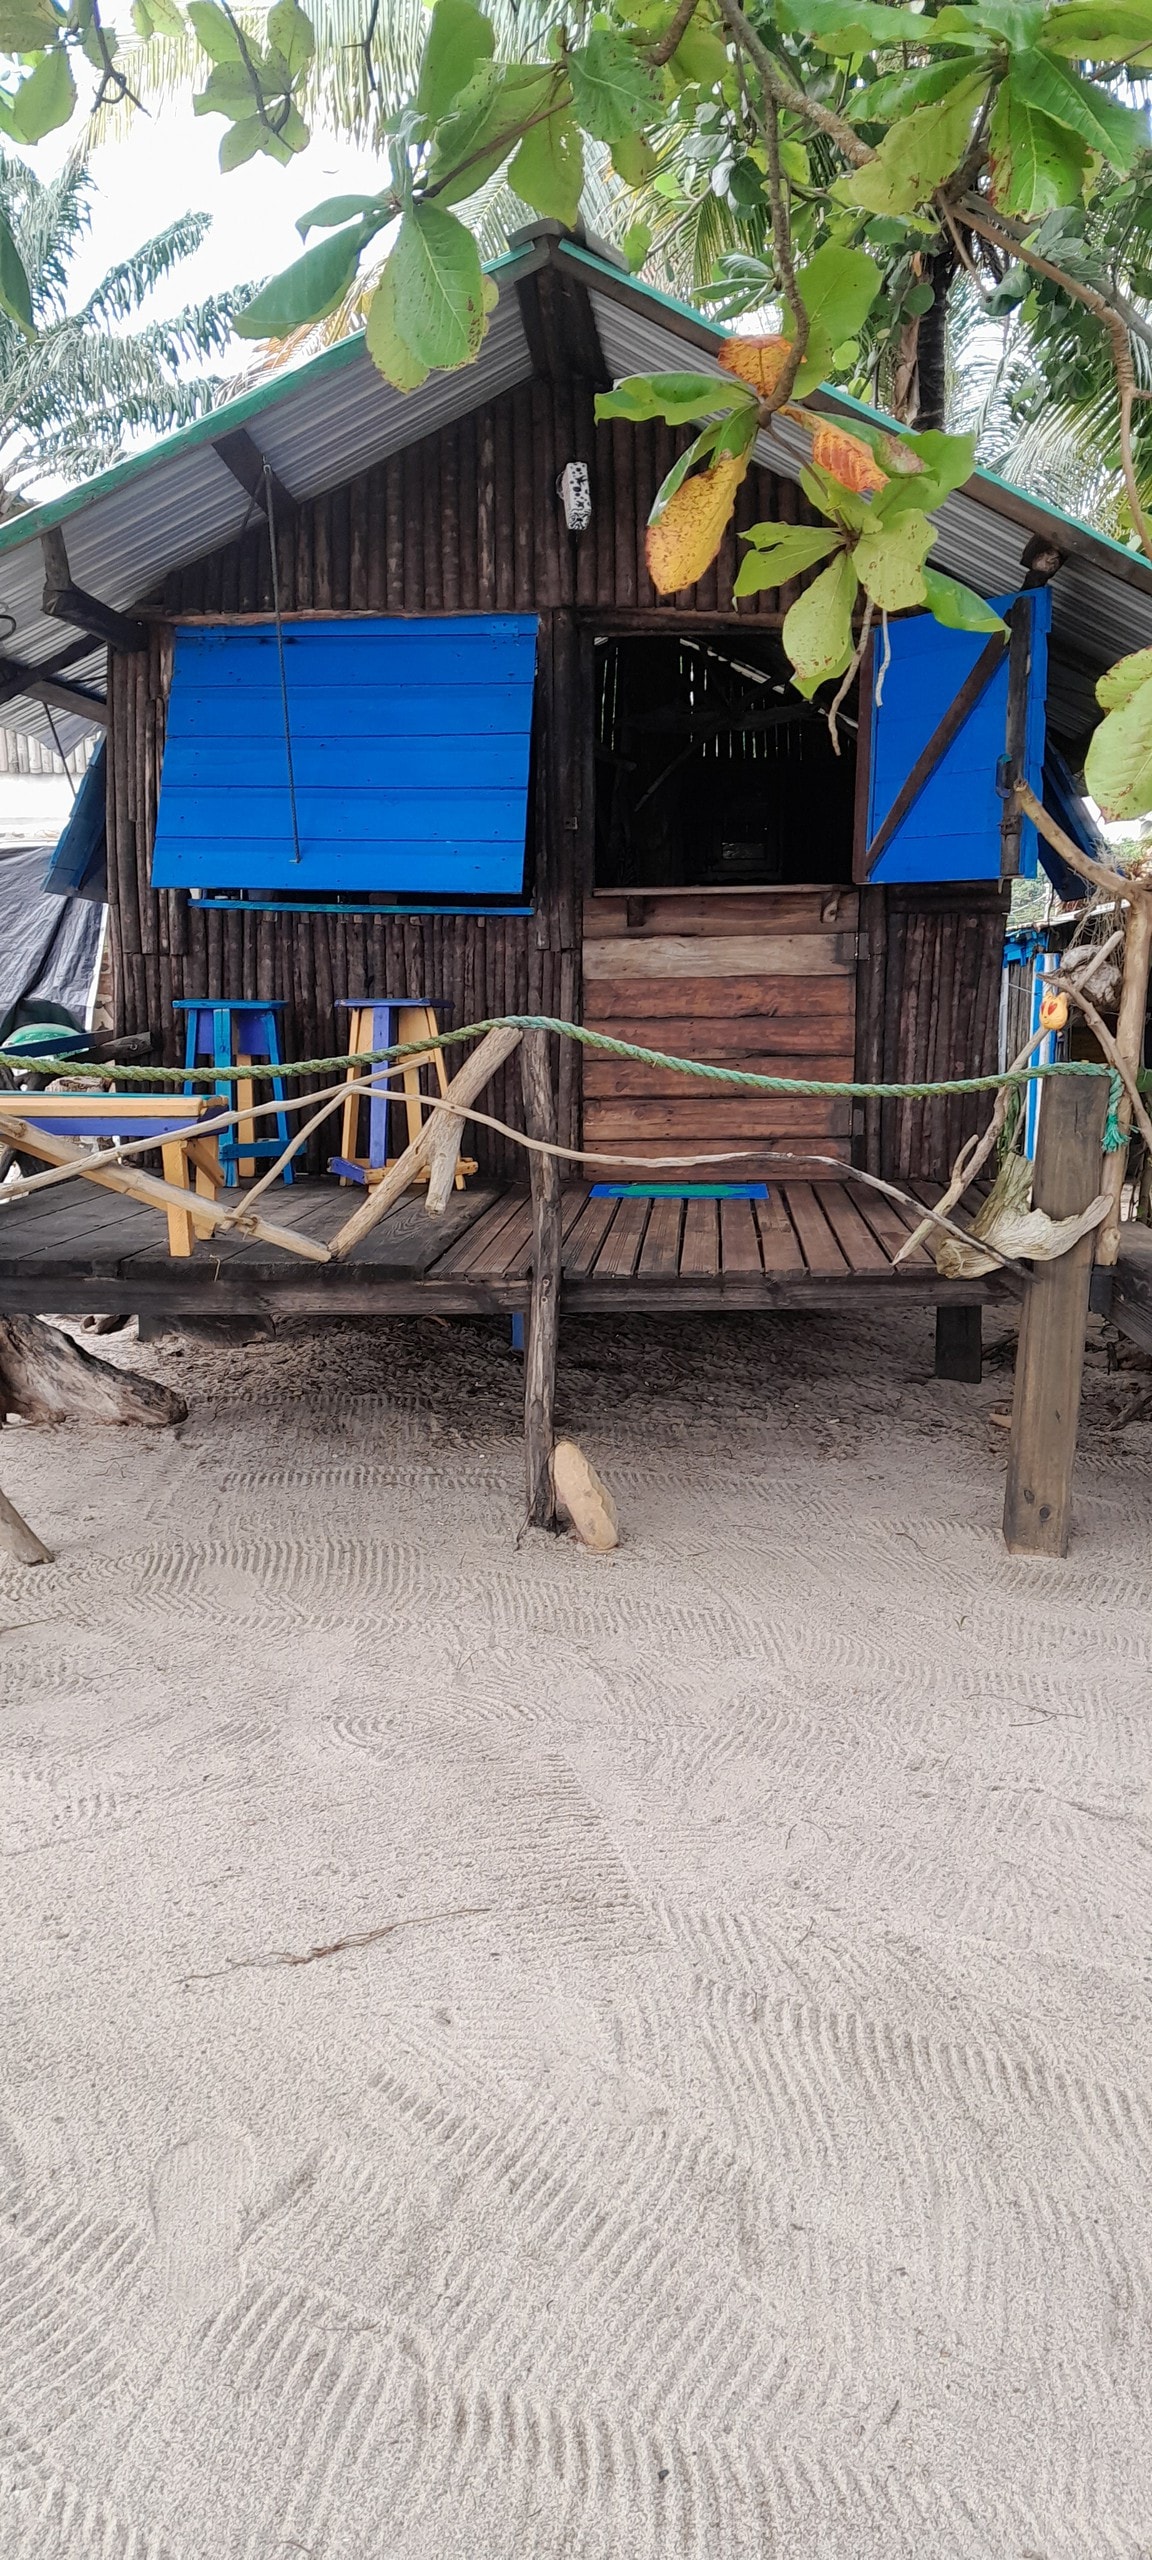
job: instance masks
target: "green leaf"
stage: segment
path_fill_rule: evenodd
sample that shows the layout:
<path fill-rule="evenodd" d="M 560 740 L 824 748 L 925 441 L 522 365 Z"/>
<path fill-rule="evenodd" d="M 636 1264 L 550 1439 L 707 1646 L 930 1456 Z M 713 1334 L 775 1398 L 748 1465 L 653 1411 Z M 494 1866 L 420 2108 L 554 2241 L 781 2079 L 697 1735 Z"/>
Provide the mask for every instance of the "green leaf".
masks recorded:
<path fill-rule="evenodd" d="M 567 57 L 576 116 L 582 127 L 593 137 L 612 146 L 632 133 L 638 132 L 653 118 L 660 99 L 656 74 L 626 37 L 615 31 L 597 27 L 585 45 L 574 50 Z"/>
<path fill-rule="evenodd" d="M 1148 675 L 1127 694 L 1120 707 L 1110 710 L 1093 735 L 1086 758 L 1085 782 L 1106 820 L 1138 819 L 1152 810 L 1152 675 Z M 1112 669 L 1101 685 L 1110 685 L 1120 670 Z M 1132 659 L 1121 662 L 1121 668 L 1135 664 Z M 1148 659 L 1150 652 L 1137 653 L 1139 658 Z"/>
<path fill-rule="evenodd" d="M 796 280 L 813 329 L 820 328 L 830 348 L 837 341 L 856 334 L 871 311 L 883 281 L 877 263 L 864 251 L 827 241 L 799 271 Z M 792 316 L 788 311 L 783 318 L 783 335 L 794 335 Z"/>
<path fill-rule="evenodd" d="M 1008 628 L 1002 618 L 991 605 L 965 585 L 929 567 L 923 569 L 926 604 L 936 620 L 946 627 L 981 634 L 989 634 Z"/>
<path fill-rule="evenodd" d="M 36 337 L 29 281 L 6 214 L 0 208 L 0 308 L 31 341 Z"/>
<path fill-rule="evenodd" d="M 45 50 L 58 39 L 66 22 L 51 4 L 51 0 L 0 0 L 0 53 L 22 55 Z"/>
<path fill-rule="evenodd" d="M 471 0 L 436 0 L 423 50 L 415 101 L 420 114 L 437 123 L 471 82 L 479 67 L 495 53 L 495 37 L 491 22 Z"/>
<path fill-rule="evenodd" d="M 427 174 L 426 190 L 443 209 L 473 196 L 502 165 L 520 138 L 520 128 L 562 91 L 558 66 L 505 66 L 484 62 L 458 98 L 452 115 L 441 125 L 434 141 Z"/>
<path fill-rule="evenodd" d="M 256 114 L 257 102 L 252 78 L 242 63 L 238 60 L 215 66 L 208 75 L 203 89 L 192 100 L 195 115 L 219 113 L 231 116 Z"/>
<path fill-rule="evenodd" d="M 920 510 L 911 510 L 889 525 L 881 522 L 861 535 L 853 555 L 859 578 L 875 604 L 885 611 L 898 612 L 924 603 L 926 591 L 923 564 L 935 538 L 935 528 Z"/>
<path fill-rule="evenodd" d="M 572 114 L 558 111 L 526 132 L 509 167 L 509 182 L 522 201 L 546 217 L 554 217 L 570 227 L 577 219 L 583 186 L 584 166 L 583 136 Z"/>
<path fill-rule="evenodd" d="M 186 32 L 184 18 L 175 0 L 147 0 L 148 14 L 151 20 L 154 34 L 165 37 L 182 38 Z"/>
<path fill-rule="evenodd" d="M 250 161 L 256 155 L 266 150 L 268 139 L 268 128 L 260 116 L 254 114 L 241 117 L 231 124 L 221 139 L 218 156 L 220 170 L 226 174 Z"/>
<path fill-rule="evenodd" d="M 932 195 L 936 187 L 953 174 L 964 158 L 978 107 L 986 94 L 989 79 L 983 70 L 975 70 L 959 83 L 946 99 L 933 106 L 918 109 L 889 129 L 874 160 L 836 185 L 836 195 L 876 213 L 909 212 Z"/>
<path fill-rule="evenodd" d="M 732 68 L 725 43 L 720 36 L 697 18 L 690 22 L 669 62 L 668 69 L 677 85 L 695 85 L 711 90 L 721 88 Z"/>
<path fill-rule="evenodd" d="M 222 8 L 213 4 L 213 0 L 189 0 L 187 18 L 202 49 L 215 64 L 243 62 L 243 51 L 239 38 Z"/>
<path fill-rule="evenodd" d="M 782 136 L 779 145 L 780 164 L 784 175 L 797 185 L 806 186 L 811 181 L 811 166 L 809 154 L 805 145 L 794 137 Z"/>
<path fill-rule="evenodd" d="M 643 267 L 652 246 L 652 231 L 647 223 L 638 222 L 629 226 L 621 237 L 620 248 L 632 272 L 637 273 Z"/>
<path fill-rule="evenodd" d="M 946 97 L 960 80 L 971 75 L 974 67 L 969 53 L 948 60 L 882 76 L 852 98 L 851 111 L 855 123 L 888 123 L 922 106 L 931 105 Z"/>
<path fill-rule="evenodd" d="M 673 425 L 757 405 L 750 387 L 733 377 L 727 380 L 711 375 L 676 373 L 625 377 L 610 392 L 596 395 L 595 414 L 598 420 L 620 417 L 636 423 L 658 417 Z"/>
<path fill-rule="evenodd" d="M 739 597 L 778 587 L 828 556 L 841 542 L 841 536 L 834 530 L 767 523 L 748 530 L 741 538 L 755 546 L 742 563 L 734 585 L 734 594 Z"/>
<path fill-rule="evenodd" d="M 311 65 L 315 50 L 315 38 L 311 21 L 297 0 L 277 0 L 266 20 L 266 35 L 269 46 L 282 56 L 292 82 Z"/>
<path fill-rule="evenodd" d="M 76 105 L 76 90 L 70 63 L 63 50 L 43 52 L 11 100 L 12 124 L 15 138 L 31 146 L 68 121 Z"/>
<path fill-rule="evenodd" d="M 378 197 L 361 196 L 348 194 L 327 199 L 298 219 L 296 227 L 301 237 L 306 237 L 311 229 L 331 229 L 360 218 L 379 213 L 382 221 L 389 218 Z"/>
<path fill-rule="evenodd" d="M 1152 648 L 1146 648 L 1117 661 L 1098 681 L 1096 688 L 1097 700 L 1104 710 L 1111 711 L 1123 707 L 1145 683 L 1152 682 Z"/>
<path fill-rule="evenodd" d="M 781 26 L 789 33 L 810 37 L 819 48 L 843 59 L 869 54 L 874 48 L 893 49 L 902 42 L 923 47 L 937 41 L 934 20 L 905 7 L 887 7 L 882 0 L 778 0 L 776 15 Z"/>
<path fill-rule="evenodd" d="M 976 434 L 950 434 L 934 429 L 902 436 L 899 441 L 924 464 L 924 476 L 916 475 L 915 482 L 919 504 L 927 510 L 933 509 L 969 479 L 976 466 Z M 880 458 L 884 465 L 884 455 L 881 449 Z"/>
<path fill-rule="evenodd" d="M 1040 215 L 1080 199 L 1087 150 L 1079 138 L 1037 110 L 1010 77 L 1001 83 L 989 125 L 989 151 L 992 198 L 999 211 L 1012 216 Z"/>
<path fill-rule="evenodd" d="M 395 281 L 391 258 L 388 259 L 368 309 L 365 338 L 367 352 L 381 374 L 403 392 L 419 389 L 427 379 L 429 368 L 418 359 L 402 337 L 396 324 L 395 305 Z"/>
<path fill-rule="evenodd" d="M 1067 70 L 1063 63 L 1036 49 L 1025 50 L 1012 56 L 1011 83 L 1016 92 L 1040 112 L 1076 134 L 1121 173 L 1127 173 L 1136 154 L 1149 140 L 1147 116 L 1111 98 L 1103 88 Z"/>
<path fill-rule="evenodd" d="M 882 468 L 890 474 L 889 487 L 875 494 L 870 501 L 870 518 L 888 523 L 912 510 L 931 512 L 968 479 L 975 467 L 975 435 L 951 435 L 937 429 L 897 435 L 861 424 L 853 429 L 870 446 Z M 907 468 L 908 458 L 922 466 L 919 471 Z M 903 471 L 899 466 L 902 457 L 906 463 Z"/>
<path fill-rule="evenodd" d="M 783 643 L 801 689 L 814 690 L 821 684 L 843 674 L 852 660 L 853 644 L 851 617 L 858 590 L 858 579 L 853 560 L 845 551 L 802 593 L 786 615 L 782 632 Z"/>
<path fill-rule="evenodd" d="M 453 370 L 473 360 L 488 326 L 479 253 L 474 237 L 455 216 L 430 203 L 417 203 L 404 213 L 389 262 L 394 282 L 394 317 L 397 334 L 418 361 L 432 370 Z"/>
<path fill-rule="evenodd" d="M 858 534 L 863 532 L 870 523 L 876 501 L 849 490 L 821 467 L 807 464 L 800 467 L 800 485 L 810 502 L 826 517 Z"/>
<path fill-rule="evenodd" d="M 637 188 L 645 184 L 658 168 L 657 156 L 650 146 L 638 134 L 621 135 L 612 148 L 612 165 L 617 175 L 630 187 Z"/>
<path fill-rule="evenodd" d="M 335 307 L 354 280 L 365 235 L 359 222 L 315 245 L 280 275 L 270 280 L 232 322 L 237 335 L 249 338 L 283 338 L 297 328 L 318 320 Z"/>
<path fill-rule="evenodd" d="M 1048 12 L 1042 30 L 1045 51 L 1100 62 L 1152 65 L 1152 42 L 1146 0 L 1099 0 L 1072 0 L 1072 5 L 1057 7 Z"/>
<path fill-rule="evenodd" d="M 979 0 L 975 14 L 981 25 L 1003 39 L 1014 51 L 1031 46 L 1036 42 L 1045 19 L 1045 0 Z"/>

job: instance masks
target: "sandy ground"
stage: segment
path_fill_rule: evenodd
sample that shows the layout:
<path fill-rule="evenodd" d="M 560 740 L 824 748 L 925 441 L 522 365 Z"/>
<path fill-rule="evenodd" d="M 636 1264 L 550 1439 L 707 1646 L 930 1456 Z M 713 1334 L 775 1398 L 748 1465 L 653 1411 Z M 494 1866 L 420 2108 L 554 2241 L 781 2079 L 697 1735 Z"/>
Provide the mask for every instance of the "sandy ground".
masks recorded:
<path fill-rule="evenodd" d="M 1132 2560 L 1152 2552 L 1149 1920 L 1152 1915 L 1152 1425 L 1115 1426 L 1132 1386 L 1093 1354 L 1074 1552 L 1065 1566 L 1008 1560 L 998 1542 L 1008 1370 L 975 1389 L 933 1383 L 926 1318 L 568 1327 L 561 1406 L 619 1495 L 629 1542 L 608 1561 L 535 1535 L 519 1549 L 518 1369 L 497 1328 L 414 1324 L 222 1349 L 120 1351 L 187 1388 L 194 1410 L 178 1433 L 5 1431 L 3 1479 L 61 1556 L 40 1574 L 0 1569 L 6 1966 L 0 2362 L 3 2560 L 873 2560 Z"/>

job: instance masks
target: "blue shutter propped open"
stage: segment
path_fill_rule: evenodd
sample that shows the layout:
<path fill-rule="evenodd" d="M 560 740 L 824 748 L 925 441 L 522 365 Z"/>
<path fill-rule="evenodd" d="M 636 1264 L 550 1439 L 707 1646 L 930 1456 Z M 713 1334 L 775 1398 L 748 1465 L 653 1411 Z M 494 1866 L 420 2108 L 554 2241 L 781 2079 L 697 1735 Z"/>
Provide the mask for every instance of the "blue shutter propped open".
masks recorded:
<path fill-rule="evenodd" d="M 297 622 L 284 626 L 283 641 L 299 850 L 294 837 L 277 635 L 274 625 L 185 627 L 177 630 L 152 875 L 154 886 L 289 893 L 396 892 L 470 899 L 522 891 L 537 620 L 534 614 Z"/>
<path fill-rule="evenodd" d="M 1007 652 L 868 874 L 876 884 L 999 879 L 1002 807 L 997 770 L 1005 754 L 1008 695 Z M 916 763 L 987 646 L 986 636 L 948 630 L 926 613 L 896 620 L 888 627 L 891 659 L 884 676 L 880 704 L 873 696 L 867 842 L 872 843 Z M 1038 588 L 1021 597 L 1032 617 L 1024 763 L 1026 780 L 1039 798 L 1042 791 L 1050 593 Z M 1036 828 L 1024 821 L 1019 859 L 1022 873 L 1034 877 L 1037 865 Z M 874 643 L 874 672 L 881 656 L 879 640 Z M 1002 613 L 1015 598 L 995 599 Z"/>

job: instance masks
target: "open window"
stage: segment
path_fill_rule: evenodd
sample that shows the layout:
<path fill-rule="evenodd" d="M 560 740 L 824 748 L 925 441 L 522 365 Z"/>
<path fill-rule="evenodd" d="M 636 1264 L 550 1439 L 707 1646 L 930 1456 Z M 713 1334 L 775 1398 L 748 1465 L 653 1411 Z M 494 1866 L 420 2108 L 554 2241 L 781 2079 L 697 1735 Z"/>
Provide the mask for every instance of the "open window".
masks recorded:
<path fill-rule="evenodd" d="M 837 757 L 824 711 L 798 695 L 778 636 L 749 631 L 602 638 L 596 648 L 596 886 L 598 890 L 739 889 L 803 883 L 834 884 L 851 880 L 857 712 L 854 693 L 844 705 Z"/>

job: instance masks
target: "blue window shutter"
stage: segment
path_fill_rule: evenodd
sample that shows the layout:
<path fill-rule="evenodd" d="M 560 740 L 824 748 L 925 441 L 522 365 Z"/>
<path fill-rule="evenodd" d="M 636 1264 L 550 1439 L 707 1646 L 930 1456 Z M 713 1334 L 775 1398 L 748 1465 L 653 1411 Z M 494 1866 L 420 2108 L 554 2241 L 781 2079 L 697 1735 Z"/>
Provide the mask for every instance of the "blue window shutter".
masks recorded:
<path fill-rule="evenodd" d="M 876 884 L 999 879 L 1002 804 L 996 786 L 998 764 L 1005 752 L 1009 667 L 1004 659 L 868 876 Z M 987 637 L 945 629 L 929 615 L 915 615 L 890 624 L 891 661 L 884 676 L 880 704 L 873 699 L 867 842 L 871 842 L 921 753 L 986 646 Z M 1032 625 L 1025 754 L 1026 779 L 1039 798 L 1042 792 L 1050 593 L 1040 588 L 1026 594 Z M 1021 871 L 1033 877 L 1038 863 L 1035 827 L 1025 820 L 1021 842 Z M 878 639 L 874 645 L 874 679 L 882 657 Z M 1013 599 L 1000 597 L 995 602 L 1002 612 Z"/>
<path fill-rule="evenodd" d="M 409 619 L 376 618 L 287 624 L 283 636 L 300 858 L 295 855 L 275 625 L 185 627 L 177 630 L 153 865 L 153 886 L 292 892 L 419 892 L 448 897 L 519 893 L 523 884 L 536 631 L 535 615 Z"/>

